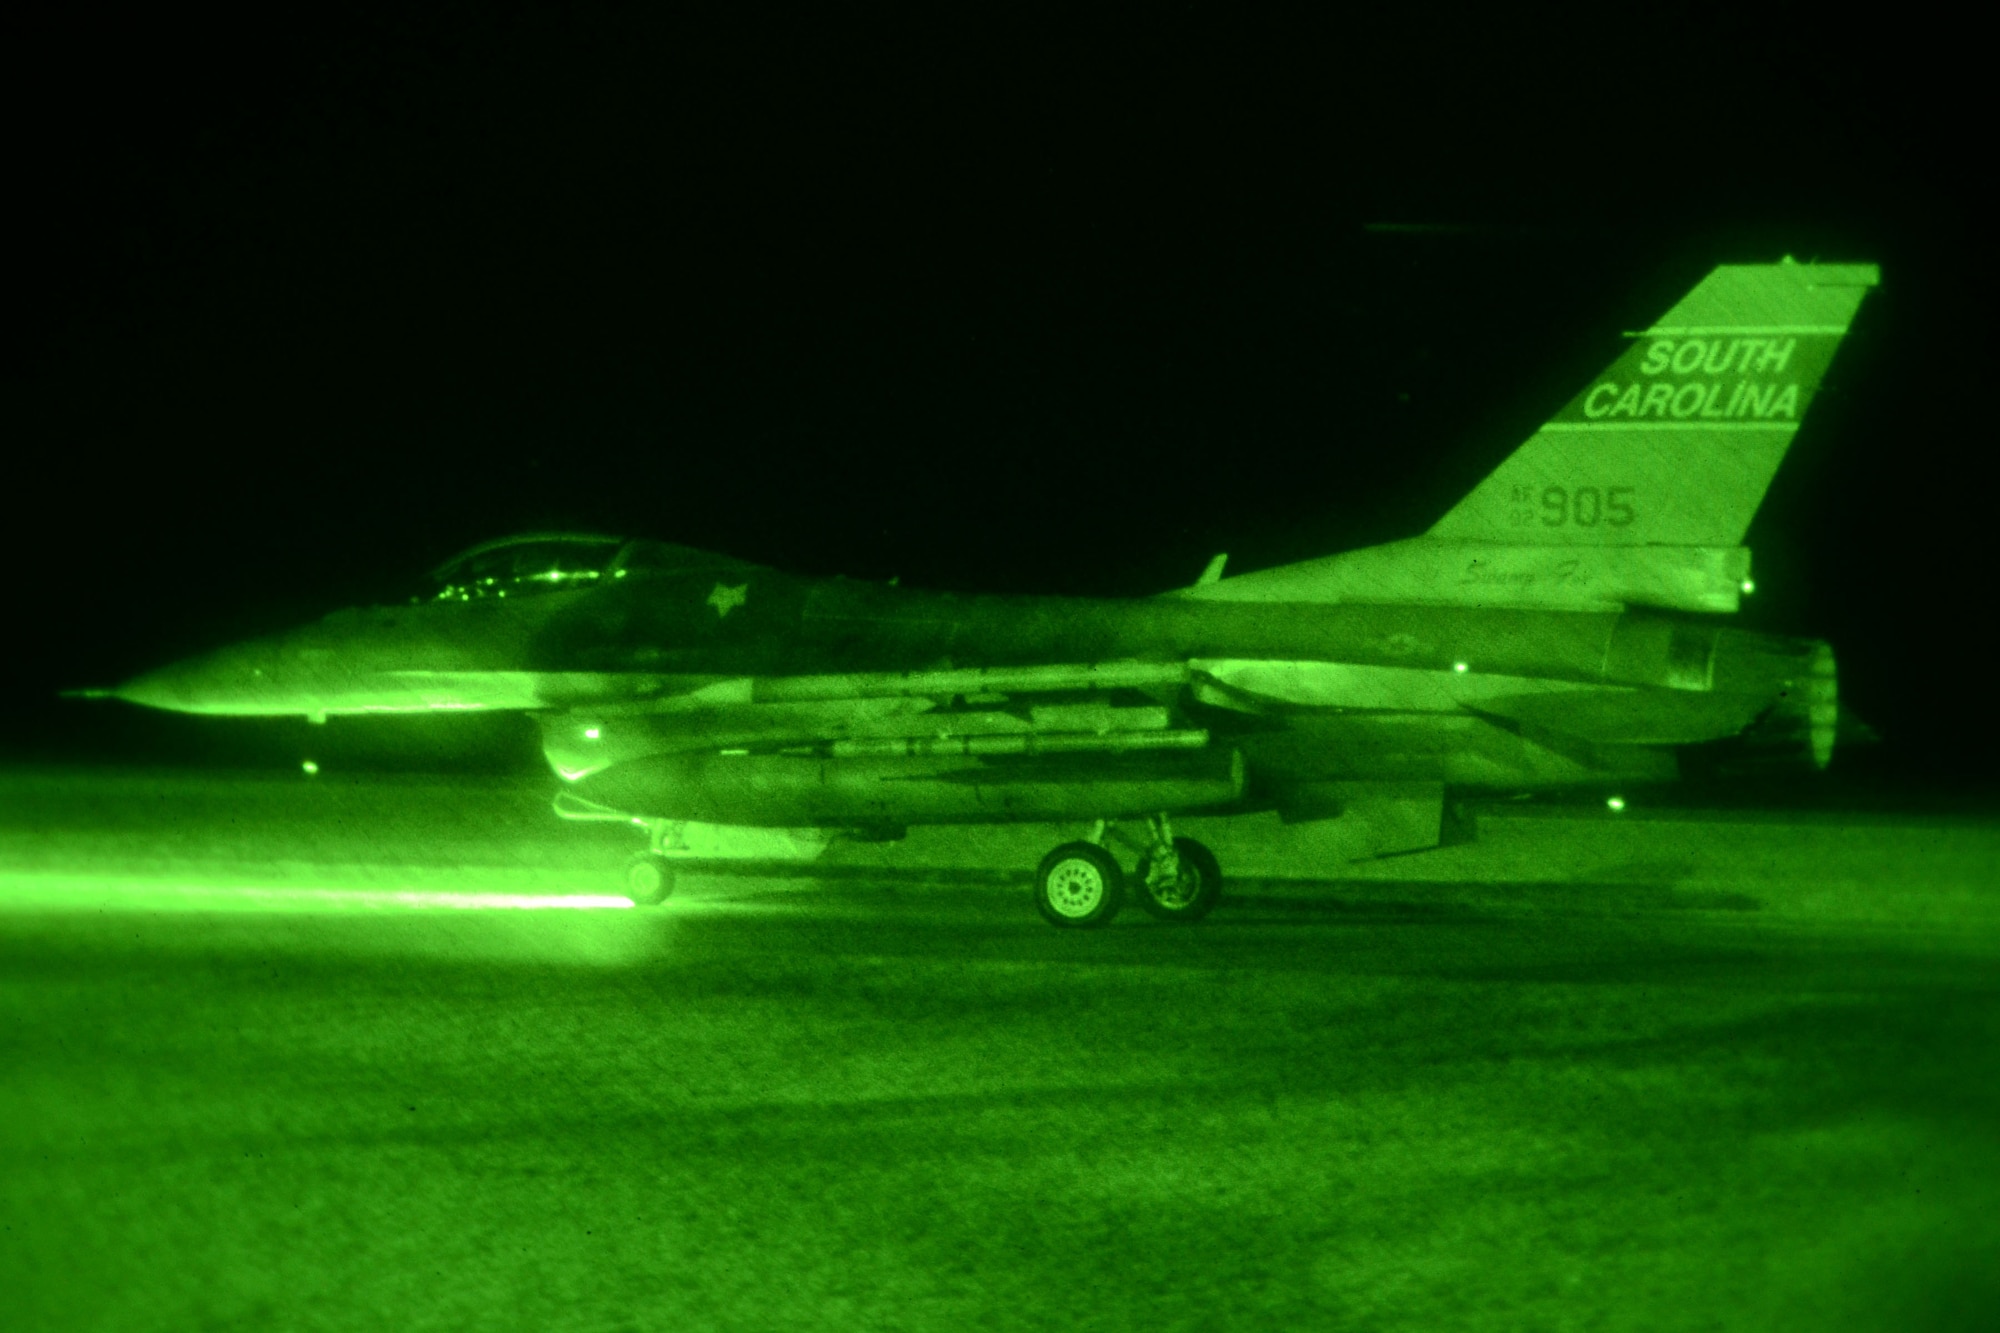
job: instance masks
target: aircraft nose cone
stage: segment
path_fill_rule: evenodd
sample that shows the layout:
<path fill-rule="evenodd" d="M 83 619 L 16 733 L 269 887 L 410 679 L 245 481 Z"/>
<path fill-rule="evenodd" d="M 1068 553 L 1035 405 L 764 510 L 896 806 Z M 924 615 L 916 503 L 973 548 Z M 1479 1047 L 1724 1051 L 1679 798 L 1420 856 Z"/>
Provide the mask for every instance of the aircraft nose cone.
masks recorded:
<path fill-rule="evenodd" d="M 178 661 L 135 677 L 112 690 L 113 697 L 138 705 L 171 711 L 211 714 L 257 712 L 256 703 L 265 688 L 263 672 L 237 654 L 224 650 Z"/>
<path fill-rule="evenodd" d="M 175 711 L 200 712 L 205 699 L 199 672 L 191 669 L 189 662 L 179 662 L 144 673 L 120 685 L 112 691 L 113 697 L 131 703 L 153 708 Z"/>

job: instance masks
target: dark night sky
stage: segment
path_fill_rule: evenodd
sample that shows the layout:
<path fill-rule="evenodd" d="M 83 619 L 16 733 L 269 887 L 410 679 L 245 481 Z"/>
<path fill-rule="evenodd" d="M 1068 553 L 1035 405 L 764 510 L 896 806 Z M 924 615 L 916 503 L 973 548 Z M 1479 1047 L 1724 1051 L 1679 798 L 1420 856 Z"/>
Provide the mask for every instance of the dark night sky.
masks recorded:
<path fill-rule="evenodd" d="M 1978 217 L 1960 43 L 1938 33 L 1920 66 L 1893 39 L 1717 6 L 1556 32 L 1437 16 L 1308 28 L 1193 5 L 1081 22 L 1058 11 L 950 7 L 736 24 L 486 5 L 306 21 L 10 19 L 5 48 L 12 177 L 4 388 L 8 557 L 19 598 L 0 746 L 57 743 L 88 705 L 53 703 L 57 685 L 107 682 L 181 652 L 390 590 L 465 544 L 521 528 L 572 527 L 652 535 L 794 568 L 973 588 L 1140 594 L 1187 581 L 1220 549 L 1242 570 L 1419 532 L 1713 263 L 1782 255 L 1882 262 L 1885 272 L 1752 533 L 1761 590 L 1743 624 L 1828 636 L 1842 654 L 1844 690 L 1908 774 L 1976 775 L 2000 736 L 1984 687 L 1990 490 L 1967 438 L 1986 377 Z M 1459 224 L 1421 236 L 1366 230 L 1379 221 Z"/>

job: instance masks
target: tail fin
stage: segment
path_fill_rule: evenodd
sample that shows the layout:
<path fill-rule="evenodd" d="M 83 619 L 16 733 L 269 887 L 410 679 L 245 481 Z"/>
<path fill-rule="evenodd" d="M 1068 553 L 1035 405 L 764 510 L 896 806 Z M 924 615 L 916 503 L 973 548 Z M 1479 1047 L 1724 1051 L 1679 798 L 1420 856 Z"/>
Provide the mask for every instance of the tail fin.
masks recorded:
<path fill-rule="evenodd" d="M 1718 266 L 1632 346 L 1429 531 L 1436 540 L 1514 545 L 1732 547 L 1739 544 L 1863 296 L 1880 281 L 1877 266 L 1798 264 L 1788 258 L 1778 264 Z"/>

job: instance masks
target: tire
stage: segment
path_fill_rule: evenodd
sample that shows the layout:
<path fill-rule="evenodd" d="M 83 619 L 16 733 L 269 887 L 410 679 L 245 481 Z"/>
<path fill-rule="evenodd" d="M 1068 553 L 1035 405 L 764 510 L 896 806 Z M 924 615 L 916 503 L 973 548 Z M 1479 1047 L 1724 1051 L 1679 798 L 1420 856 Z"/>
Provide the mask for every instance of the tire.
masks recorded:
<path fill-rule="evenodd" d="M 1079 841 L 1060 845 L 1043 858 L 1036 872 L 1035 889 L 1036 906 L 1046 921 L 1060 928 L 1093 928 L 1107 924 L 1123 905 L 1124 875 L 1114 856 L 1095 844 Z"/>
<path fill-rule="evenodd" d="M 1143 909 L 1156 918 L 1169 921 L 1192 922 L 1200 920 L 1212 910 L 1221 895 L 1222 877 L 1217 859 L 1204 845 L 1190 838 L 1175 837 L 1174 846 L 1179 858 L 1180 868 L 1176 883 L 1157 893 L 1147 882 L 1153 854 L 1149 851 L 1142 856 L 1133 874 L 1138 899 Z"/>
<path fill-rule="evenodd" d="M 625 875 L 626 892 L 637 906 L 655 906 L 666 900 L 673 891 L 675 883 L 675 867 L 669 859 L 656 853 L 649 852 L 636 855 L 628 864 Z"/>

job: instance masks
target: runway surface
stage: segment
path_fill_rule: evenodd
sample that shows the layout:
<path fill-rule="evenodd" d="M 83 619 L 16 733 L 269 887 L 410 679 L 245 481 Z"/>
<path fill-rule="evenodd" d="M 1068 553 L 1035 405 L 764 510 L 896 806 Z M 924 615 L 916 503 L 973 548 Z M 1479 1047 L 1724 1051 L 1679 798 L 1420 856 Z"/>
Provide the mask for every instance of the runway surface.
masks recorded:
<path fill-rule="evenodd" d="M 336 782 L 70 770 L 0 772 L 0 1323 L 10 1328 L 1281 1328 L 1902 1329 L 1991 1327 L 2000 1281 L 2000 834 L 1973 823 L 1598 818 L 1528 811 L 1482 816 L 1478 842 L 1392 862 L 1255 879 L 1199 929 L 1168 928 L 1130 912 L 1105 932 L 1055 932 L 1035 918 L 1022 879 L 963 871 L 693 876 L 663 910 L 603 907 L 630 830 L 557 826 L 540 785 L 376 779 Z"/>

